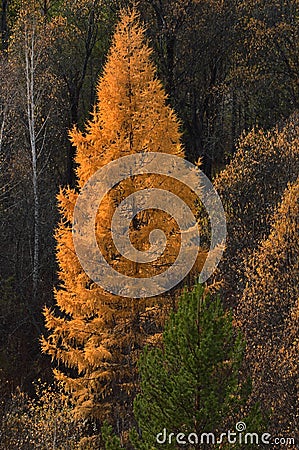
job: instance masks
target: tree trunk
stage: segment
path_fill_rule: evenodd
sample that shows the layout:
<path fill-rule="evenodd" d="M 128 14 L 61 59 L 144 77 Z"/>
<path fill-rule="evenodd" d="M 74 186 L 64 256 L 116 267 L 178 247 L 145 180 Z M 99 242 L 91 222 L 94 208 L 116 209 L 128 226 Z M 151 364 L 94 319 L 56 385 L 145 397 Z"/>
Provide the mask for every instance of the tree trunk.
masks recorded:
<path fill-rule="evenodd" d="M 70 187 L 74 187 L 76 178 L 75 175 L 74 159 L 75 155 L 75 150 L 74 146 L 70 143 L 68 147 L 67 154 L 66 182 Z M 71 114 L 71 127 L 78 123 L 79 100 L 81 88 L 76 85 L 70 90 Z"/>
<path fill-rule="evenodd" d="M 26 38 L 25 49 L 26 71 L 27 108 L 27 117 L 31 151 L 32 169 L 32 180 L 34 204 L 33 223 L 33 258 L 32 277 L 33 299 L 34 304 L 38 293 L 37 292 L 39 272 L 39 207 L 38 177 L 37 166 L 36 130 L 35 127 L 35 84 L 34 75 L 35 65 L 34 42 L 34 30 L 31 35 L 27 34 Z"/>

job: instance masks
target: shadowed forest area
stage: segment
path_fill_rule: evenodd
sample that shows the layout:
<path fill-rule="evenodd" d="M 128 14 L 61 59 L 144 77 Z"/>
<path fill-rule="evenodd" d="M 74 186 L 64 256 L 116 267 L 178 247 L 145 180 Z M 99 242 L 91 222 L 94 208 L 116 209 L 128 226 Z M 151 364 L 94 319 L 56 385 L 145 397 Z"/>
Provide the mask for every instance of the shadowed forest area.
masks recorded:
<path fill-rule="evenodd" d="M 257 0 L 74 0 L 3 0 L 0 7 L 0 333 L 0 449 L 99 449 L 104 450 L 197 449 L 298 448 L 299 245 L 299 1 Z M 158 295 L 130 298 L 124 290 L 113 296 L 84 271 L 73 242 L 72 227 L 76 202 L 86 182 L 99 170 L 117 159 L 140 152 L 153 152 L 183 158 L 199 167 L 215 186 L 225 211 L 227 234 L 223 257 L 212 275 L 203 285 L 198 281 L 211 245 L 211 224 L 206 210 L 187 186 L 161 175 L 133 175 L 113 187 L 95 214 L 95 241 L 112 268 L 134 279 L 153 277 L 175 264 L 182 241 L 179 226 L 167 212 L 151 207 L 134 215 L 129 230 L 131 243 L 139 253 L 149 251 L 151 231 L 162 228 L 167 240 L 164 252 L 154 262 L 136 263 L 120 253 L 111 236 L 112 215 L 126 197 L 143 188 L 159 188 L 181 197 L 196 217 L 201 237 L 197 258 L 187 276 L 177 286 Z M 217 440 L 221 433 L 243 431 L 235 425 L 243 422 L 251 440 Z M 96 260 L 95 254 L 87 247 L 87 258 Z M 266 432 L 270 442 L 258 440 Z"/>

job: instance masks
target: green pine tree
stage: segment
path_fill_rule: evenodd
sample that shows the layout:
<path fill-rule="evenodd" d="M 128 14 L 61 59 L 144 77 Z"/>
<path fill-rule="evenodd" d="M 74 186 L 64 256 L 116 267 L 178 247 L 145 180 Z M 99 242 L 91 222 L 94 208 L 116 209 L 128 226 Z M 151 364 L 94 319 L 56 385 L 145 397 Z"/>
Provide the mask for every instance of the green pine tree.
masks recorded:
<path fill-rule="evenodd" d="M 156 437 L 165 427 L 168 433 L 195 433 L 200 436 L 204 432 L 213 432 L 218 436 L 229 428 L 234 431 L 237 420 L 244 420 L 247 425 L 257 432 L 260 422 L 260 414 L 257 405 L 245 419 L 243 409 L 250 390 L 250 383 L 240 381 L 240 372 L 245 346 L 242 336 L 234 327 L 231 313 L 224 311 L 219 297 L 213 299 L 209 294 L 205 294 L 204 286 L 197 284 L 191 292 L 185 292 L 181 298 L 177 312 L 172 314 L 166 326 L 163 336 L 163 348 L 145 348 L 139 363 L 141 379 L 141 392 L 134 401 L 134 413 L 140 429 L 141 439 L 136 439 L 136 432 L 133 438 L 135 448 L 148 450 L 161 447 L 156 443 Z M 211 448 L 211 442 L 208 446 L 200 445 L 185 446 L 184 448 Z M 170 444 L 164 443 L 163 448 L 178 448 L 174 441 Z M 230 448 L 239 448 L 229 443 Z"/>

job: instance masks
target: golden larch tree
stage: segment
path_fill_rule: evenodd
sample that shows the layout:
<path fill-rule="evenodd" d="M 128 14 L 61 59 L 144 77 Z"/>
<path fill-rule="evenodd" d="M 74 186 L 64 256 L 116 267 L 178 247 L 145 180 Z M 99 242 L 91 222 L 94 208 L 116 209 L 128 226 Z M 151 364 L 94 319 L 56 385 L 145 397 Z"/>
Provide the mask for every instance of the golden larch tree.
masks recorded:
<path fill-rule="evenodd" d="M 299 116 L 297 111 L 285 121 L 269 131 L 254 129 L 239 139 L 238 150 L 233 159 L 214 181 L 214 185 L 220 197 L 226 211 L 227 225 L 227 232 L 226 249 L 217 271 L 217 280 L 223 280 L 222 294 L 226 305 L 234 308 L 238 305 L 246 284 L 246 278 L 244 272 L 246 261 L 250 255 L 269 234 L 271 226 L 272 216 L 289 182 L 295 182 L 299 172 L 299 147 L 298 143 L 299 123 Z"/>
<path fill-rule="evenodd" d="M 246 275 L 247 283 L 235 315 L 240 325 L 244 331 L 247 343 L 247 360 L 253 374 L 253 401 L 259 401 L 264 409 L 270 416 L 268 427 L 269 433 L 279 432 L 290 437 L 295 437 L 298 441 L 298 360 L 299 342 L 298 338 L 299 286 L 299 177 L 293 184 L 289 184 L 273 217 L 272 228 L 268 237 L 262 241 L 259 247 L 246 261 Z"/>
<path fill-rule="evenodd" d="M 64 382 L 66 387 L 71 393 L 78 415 L 85 417 L 111 418 L 122 430 L 129 425 L 132 401 L 137 389 L 136 364 L 141 349 L 146 342 L 158 335 L 166 302 L 161 296 L 149 299 L 131 299 L 106 292 L 85 273 L 75 252 L 72 234 L 72 223 L 75 205 L 80 191 L 88 180 L 101 168 L 123 156 L 144 152 L 161 152 L 183 157 L 184 153 L 180 141 L 179 123 L 174 112 L 166 103 L 167 98 L 160 82 L 156 77 L 155 67 L 151 61 L 151 51 L 145 39 L 144 30 L 140 25 L 138 15 L 135 11 L 121 13 L 121 21 L 117 27 L 104 71 L 97 87 L 97 102 L 91 119 L 87 124 L 85 134 L 74 128 L 70 135 L 76 150 L 78 190 L 68 188 L 61 190 L 58 197 L 61 220 L 56 233 L 60 286 L 55 292 L 58 313 L 45 309 L 46 326 L 50 333 L 49 337 L 42 340 L 43 351 L 49 354 L 57 362 L 56 377 Z M 97 244 L 108 263 L 117 270 L 134 277 L 149 277 L 164 270 L 176 260 L 180 244 L 179 230 L 175 221 L 165 212 L 152 209 L 138 213 L 130 224 L 130 240 L 138 250 L 147 250 L 149 246 L 149 234 L 155 228 L 163 229 L 167 239 L 165 250 L 155 263 L 138 263 L 130 261 L 118 253 L 111 236 L 111 221 L 114 211 L 127 196 L 145 186 L 168 190 L 181 197 L 194 211 L 195 195 L 190 189 L 172 178 L 152 174 L 131 176 L 117 184 L 103 199 L 97 213 L 95 224 Z M 196 264 L 202 265 L 203 253 Z"/>

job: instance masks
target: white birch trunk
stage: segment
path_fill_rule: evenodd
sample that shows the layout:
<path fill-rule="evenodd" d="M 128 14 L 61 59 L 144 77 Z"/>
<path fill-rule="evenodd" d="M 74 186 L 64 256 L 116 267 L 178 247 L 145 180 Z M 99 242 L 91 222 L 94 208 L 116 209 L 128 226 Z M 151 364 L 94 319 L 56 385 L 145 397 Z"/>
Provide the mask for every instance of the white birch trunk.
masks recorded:
<path fill-rule="evenodd" d="M 39 219 L 39 199 L 38 182 L 37 159 L 37 148 L 35 122 L 35 63 L 36 65 L 35 56 L 35 41 L 34 29 L 31 33 L 26 32 L 25 36 L 26 42 L 25 40 L 26 81 L 27 103 L 27 117 L 30 143 L 32 167 L 32 180 L 34 204 L 33 221 L 34 225 L 33 226 L 33 265 L 32 272 L 33 300 L 36 300 L 37 292 L 39 273 L 39 242 L 40 238 L 39 233 L 40 228 Z"/>

